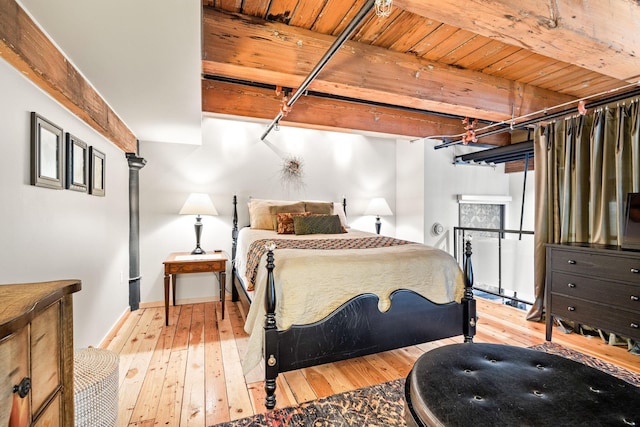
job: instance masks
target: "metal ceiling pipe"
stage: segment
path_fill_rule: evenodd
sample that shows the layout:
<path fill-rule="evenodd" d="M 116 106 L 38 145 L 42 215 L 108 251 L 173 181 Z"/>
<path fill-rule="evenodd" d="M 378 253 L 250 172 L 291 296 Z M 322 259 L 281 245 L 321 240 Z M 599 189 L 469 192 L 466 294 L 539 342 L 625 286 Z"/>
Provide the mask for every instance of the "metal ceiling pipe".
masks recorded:
<path fill-rule="evenodd" d="M 544 121 L 548 121 L 559 118 L 575 114 L 578 108 L 573 107 L 528 120 L 515 124 L 512 126 L 489 131 L 475 135 L 479 139 L 488 136 L 508 132 L 515 129 L 525 129 L 525 128 L 539 123 Z M 624 100 L 635 97 L 640 96 L 640 89 L 635 89 L 628 92 L 623 93 L 604 98 L 585 105 L 587 110 L 603 106 L 615 102 Z M 434 149 L 438 149 L 460 144 L 461 140 L 457 140 L 453 141 L 446 141 L 438 145 L 434 146 Z"/>
<path fill-rule="evenodd" d="M 289 109 L 293 105 L 317 76 L 332 57 L 336 54 L 338 50 L 346 41 L 357 27 L 367 15 L 374 5 L 375 0 L 368 0 L 358 13 L 337 38 L 329 49 L 299 87 L 288 101 L 286 105 Z M 260 139 L 264 140 L 269 133 L 284 116 L 281 110 L 270 124 L 262 135 Z"/>

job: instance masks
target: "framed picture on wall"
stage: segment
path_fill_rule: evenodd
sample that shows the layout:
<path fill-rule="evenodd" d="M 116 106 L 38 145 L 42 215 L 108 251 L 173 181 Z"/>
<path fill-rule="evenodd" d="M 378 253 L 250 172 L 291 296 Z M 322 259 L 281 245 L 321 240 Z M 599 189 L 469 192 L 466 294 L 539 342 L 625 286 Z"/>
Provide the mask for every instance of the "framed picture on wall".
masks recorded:
<path fill-rule="evenodd" d="M 63 137 L 63 130 L 59 127 L 33 111 L 31 114 L 31 184 L 37 186 L 56 189 L 63 189 L 65 184 L 64 178 L 65 168 L 65 155 Z"/>
<path fill-rule="evenodd" d="M 66 188 L 76 191 L 83 192 L 87 192 L 88 188 L 88 147 L 86 143 L 71 134 L 67 132 L 66 135 L 66 162 L 67 166 L 66 175 Z"/>
<path fill-rule="evenodd" d="M 90 173 L 89 174 L 89 193 L 98 196 L 105 196 L 105 154 L 91 146 L 89 152 Z"/>

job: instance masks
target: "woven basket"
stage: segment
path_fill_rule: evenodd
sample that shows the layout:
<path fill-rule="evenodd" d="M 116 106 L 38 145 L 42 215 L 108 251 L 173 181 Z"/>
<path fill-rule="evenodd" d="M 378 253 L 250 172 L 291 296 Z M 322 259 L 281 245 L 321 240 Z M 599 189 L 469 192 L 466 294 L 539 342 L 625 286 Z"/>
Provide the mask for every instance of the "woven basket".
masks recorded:
<path fill-rule="evenodd" d="M 118 409 L 118 372 L 119 356 L 115 353 L 107 350 L 94 348 L 87 348 L 74 352 L 74 387 L 75 427 L 111 427 L 117 425 Z"/>

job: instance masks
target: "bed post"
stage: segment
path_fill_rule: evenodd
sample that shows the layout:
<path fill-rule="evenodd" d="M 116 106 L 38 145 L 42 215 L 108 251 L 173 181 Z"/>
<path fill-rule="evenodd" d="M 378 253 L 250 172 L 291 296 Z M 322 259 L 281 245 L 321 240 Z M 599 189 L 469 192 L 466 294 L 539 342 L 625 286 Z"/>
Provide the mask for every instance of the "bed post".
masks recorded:
<path fill-rule="evenodd" d="M 267 291 L 265 301 L 265 307 L 266 311 L 264 331 L 264 339 L 265 381 L 265 390 L 266 394 L 265 401 L 265 405 L 267 409 L 273 409 L 276 404 L 276 398 L 275 394 L 276 388 L 276 380 L 279 368 L 278 363 L 278 335 L 275 312 L 276 302 L 275 284 L 274 280 L 273 269 L 275 268 L 273 251 L 276 246 L 274 242 L 268 242 L 265 246 L 267 250 L 267 268 L 268 272 L 267 281 Z"/>
<path fill-rule="evenodd" d="M 464 342 L 472 342 L 476 331 L 476 302 L 473 293 L 473 283 L 474 285 L 473 271 L 471 259 L 472 252 L 471 239 L 467 239 L 465 243 L 464 262 L 464 271 L 465 291 L 462 301 L 464 305 L 464 327 L 463 325 Z"/>
<path fill-rule="evenodd" d="M 237 247 L 238 229 L 238 222 L 237 201 L 237 197 L 235 193 L 233 196 L 233 217 L 232 240 L 232 301 L 234 302 L 239 300 L 238 292 L 233 282 L 234 282 L 236 274 L 235 267 L 235 263 Z"/>

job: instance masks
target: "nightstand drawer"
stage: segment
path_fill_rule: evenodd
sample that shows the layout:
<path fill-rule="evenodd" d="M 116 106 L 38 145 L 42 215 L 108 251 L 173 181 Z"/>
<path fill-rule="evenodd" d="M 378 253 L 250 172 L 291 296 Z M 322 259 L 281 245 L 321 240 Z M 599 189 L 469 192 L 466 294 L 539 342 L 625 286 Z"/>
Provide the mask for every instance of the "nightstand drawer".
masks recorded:
<path fill-rule="evenodd" d="M 632 283 L 640 284 L 640 260 L 636 258 L 621 256 L 612 256 L 600 254 L 557 249 L 553 249 L 553 254 L 550 268 L 554 271 L 562 271 L 594 277 L 599 277 L 624 281 Z"/>
<path fill-rule="evenodd" d="M 221 260 L 217 260 L 215 261 L 202 261 L 168 265 L 166 268 L 166 274 L 196 273 L 200 272 L 225 271 L 226 267 L 226 262 Z"/>
<path fill-rule="evenodd" d="M 591 326 L 597 325 L 598 328 L 637 340 L 640 338 L 640 313 L 619 309 L 612 309 L 605 305 L 556 294 L 552 297 L 551 313 L 555 316 Z"/>
<path fill-rule="evenodd" d="M 551 286 L 550 290 L 555 294 L 560 294 L 568 296 L 597 302 L 640 312 L 640 286 L 635 286 L 614 282 L 608 282 L 602 279 L 587 277 L 559 272 L 553 272 Z"/>

